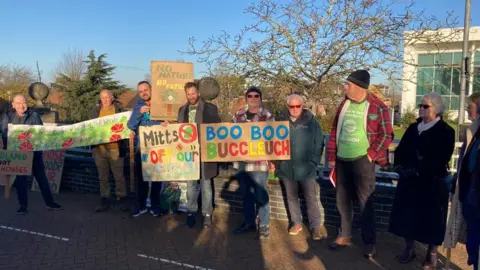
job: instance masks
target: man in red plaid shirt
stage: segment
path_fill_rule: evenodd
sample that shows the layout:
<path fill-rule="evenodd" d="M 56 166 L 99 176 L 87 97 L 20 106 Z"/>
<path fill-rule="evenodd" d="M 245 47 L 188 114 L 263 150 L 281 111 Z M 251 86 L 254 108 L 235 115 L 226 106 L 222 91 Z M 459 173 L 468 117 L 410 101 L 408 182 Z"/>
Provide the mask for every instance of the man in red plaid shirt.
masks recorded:
<path fill-rule="evenodd" d="M 256 215 L 255 207 L 258 209 L 259 223 L 259 230 L 258 228 L 259 239 L 269 239 L 270 208 L 268 191 L 267 187 L 268 173 L 268 161 L 264 160 L 260 161 L 235 162 L 234 167 L 238 172 L 237 177 L 242 195 L 243 199 L 244 223 L 233 231 L 236 233 L 245 233 L 256 229 L 255 219 Z M 236 112 L 233 118 L 233 123 L 269 121 L 274 121 L 274 115 L 262 105 L 262 93 L 260 89 L 256 87 L 250 87 L 246 92 L 245 96 L 247 103 L 247 108 L 243 108 Z"/>
<path fill-rule="evenodd" d="M 329 245 L 330 249 L 337 249 L 351 245 L 351 230 L 353 215 L 353 199 L 358 199 L 360 205 L 362 236 L 365 247 L 364 253 L 367 258 L 374 257 L 376 253 L 375 246 L 376 241 L 375 228 L 375 220 L 373 204 L 373 196 L 376 181 L 375 164 L 382 166 L 388 165 L 387 153 L 388 148 L 393 138 L 393 131 L 388 108 L 383 102 L 367 91 L 370 81 L 370 74 L 364 70 L 359 70 L 351 73 L 343 86 L 347 97 L 340 105 L 334 120 L 329 141 L 327 145 L 327 153 L 330 166 L 336 170 L 337 206 L 341 216 L 341 233 L 334 242 Z"/>

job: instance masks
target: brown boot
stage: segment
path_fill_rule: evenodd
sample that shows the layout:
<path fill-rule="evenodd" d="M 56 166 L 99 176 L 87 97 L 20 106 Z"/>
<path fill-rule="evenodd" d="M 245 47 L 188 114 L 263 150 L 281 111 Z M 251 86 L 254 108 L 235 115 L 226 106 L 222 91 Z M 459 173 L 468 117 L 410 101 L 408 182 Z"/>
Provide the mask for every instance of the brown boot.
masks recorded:
<path fill-rule="evenodd" d="M 339 249 L 351 246 L 352 244 L 351 237 L 337 237 L 335 241 L 329 244 L 329 248 L 333 250 Z"/>

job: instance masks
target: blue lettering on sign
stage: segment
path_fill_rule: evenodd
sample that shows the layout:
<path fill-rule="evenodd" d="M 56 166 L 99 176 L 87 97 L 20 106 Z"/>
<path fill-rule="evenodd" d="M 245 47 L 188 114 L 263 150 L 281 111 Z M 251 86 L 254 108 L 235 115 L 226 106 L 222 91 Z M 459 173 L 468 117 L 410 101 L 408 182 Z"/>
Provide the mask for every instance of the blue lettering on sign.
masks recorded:
<path fill-rule="evenodd" d="M 242 134 L 242 130 L 240 126 L 239 125 L 235 125 L 231 128 L 230 133 L 231 133 L 230 135 L 232 139 L 236 140 L 240 138 L 241 138 Z M 235 132 L 236 130 L 237 131 L 236 133 L 238 134 L 235 134 Z"/>
<path fill-rule="evenodd" d="M 284 125 L 279 125 L 276 129 L 276 135 L 278 139 L 282 140 L 286 139 L 289 135 L 289 129 Z M 283 130 L 283 134 L 281 134 L 281 130 Z"/>
<path fill-rule="evenodd" d="M 252 126 L 251 129 L 251 140 L 259 140 L 261 137 L 260 127 L 256 126 Z"/>
<path fill-rule="evenodd" d="M 263 130 L 263 136 L 265 140 L 272 140 L 274 136 L 274 130 L 272 126 L 266 126 Z M 267 134 L 268 133 L 270 134 Z"/>
<path fill-rule="evenodd" d="M 148 161 L 148 154 L 142 154 L 141 157 L 142 162 L 145 163 Z"/>
<path fill-rule="evenodd" d="M 215 132 L 213 127 L 211 126 L 207 126 L 206 129 L 206 135 L 207 141 L 209 141 L 215 139 Z"/>
<path fill-rule="evenodd" d="M 220 140 L 224 140 L 228 135 L 228 131 L 227 127 L 223 126 L 219 127 L 217 131 L 217 135 Z M 221 134 L 222 133 L 224 134 Z"/>

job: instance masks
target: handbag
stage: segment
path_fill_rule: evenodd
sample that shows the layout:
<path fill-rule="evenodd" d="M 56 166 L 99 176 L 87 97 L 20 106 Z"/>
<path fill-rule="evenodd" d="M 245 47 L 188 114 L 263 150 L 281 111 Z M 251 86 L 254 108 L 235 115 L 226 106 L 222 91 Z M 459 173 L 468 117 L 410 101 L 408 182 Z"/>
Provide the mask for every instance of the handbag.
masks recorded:
<path fill-rule="evenodd" d="M 182 192 L 178 184 L 176 183 L 170 182 L 166 188 L 161 192 L 160 197 L 160 206 L 162 213 L 166 214 L 167 213 L 174 213 L 178 212 L 180 203 L 181 192 Z"/>

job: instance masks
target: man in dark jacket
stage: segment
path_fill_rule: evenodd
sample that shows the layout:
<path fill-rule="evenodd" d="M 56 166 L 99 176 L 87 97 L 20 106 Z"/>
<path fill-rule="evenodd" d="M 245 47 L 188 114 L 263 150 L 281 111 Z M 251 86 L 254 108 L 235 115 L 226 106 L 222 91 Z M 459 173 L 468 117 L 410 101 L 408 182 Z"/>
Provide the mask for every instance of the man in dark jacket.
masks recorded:
<path fill-rule="evenodd" d="M 199 91 L 197 85 L 193 82 L 187 82 L 184 87 L 188 102 L 179 109 L 177 120 L 178 123 L 194 123 L 198 124 L 205 123 L 217 123 L 221 122 L 217 107 L 213 104 L 204 102 L 200 97 Z M 211 162 L 206 163 L 202 162 L 201 165 L 201 176 L 200 181 L 202 204 L 202 213 L 204 217 L 203 224 L 204 228 L 211 228 L 213 207 L 212 203 L 213 199 L 212 184 L 212 180 L 218 173 L 217 163 Z M 197 194 L 198 181 L 187 181 L 187 206 L 188 214 L 186 224 L 192 228 L 195 224 L 195 214 L 198 209 L 198 192 Z"/>
<path fill-rule="evenodd" d="M 137 185 L 137 192 L 138 206 L 133 210 L 132 215 L 134 218 L 147 212 L 146 202 L 149 192 L 149 179 L 143 179 L 140 148 L 138 141 L 138 132 L 140 126 L 164 125 L 168 122 L 160 120 L 156 121 L 150 119 L 151 91 L 151 86 L 149 82 L 145 81 L 138 82 L 137 88 L 140 99 L 134 108 L 130 118 L 127 124 L 128 128 L 132 130 L 131 137 L 135 137 L 136 144 L 135 159 L 135 174 L 138 180 Z M 161 182 L 151 182 L 150 198 L 151 204 L 150 213 L 155 217 L 161 215 L 160 204 L 160 198 Z"/>
<path fill-rule="evenodd" d="M 121 211 L 128 211 L 126 196 L 126 190 L 124 174 L 124 154 L 123 140 L 119 142 L 114 142 L 92 146 L 92 154 L 94 158 L 99 177 L 101 200 L 100 205 L 96 208 L 96 212 L 102 212 L 108 210 L 110 207 L 109 199 L 111 195 L 110 192 L 110 185 L 109 181 L 110 177 L 110 170 L 112 171 L 115 181 L 115 186 L 116 190 L 115 194 L 121 203 Z M 116 114 L 121 112 L 118 104 L 114 103 L 114 98 L 112 92 L 106 89 L 105 89 L 100 92 L 100 104 L 97 104 L 90 114 L 90 119 L 93 119 Z"/>
<path fill-rule="evenodd" d="M 303 99 L 300 95 L 292 94 L 287 97 L 287 103 L 288 109 L 280 117 L 279 121 L 290 121 L 290 145 L 291 153 L 290 160 L 286 160 L 278 162 L 276 174 L 283 182 L 286 191 L 289 211 L 291 218 L 291 226 L 289 230 L 289 235 L 297 235 L 302 229 L 302 218 L 299 201 L 298 186 L 301 185 L 307 206 L 308 219 L 313 240 L 321 240 L 327 236 L 327 232 L 321 221 L 321 217 L 317 195 L 318 185 L 316 181 L 317 175 L 317 166 L 319 165 L 324 146 L 323 135 L 319 124 L 311 112 L 303 108 Z"/>
<path fill-rule="evenodd" d="M 44 125 L 39 115 L 28 108 L 28 104 L 26 98 L 22 95 L 16 95 L 13 99 L 12 105 L 13 109 L 6 112 L 2 120 L 1 128 L 2 130 L 3 148 L 7 149 L 8 124 L 31 125 Z M 54 202 L 47 176 L 46 176 L 42 152 L 34 152 L 32 173 L 38 184 L 47 207 L 52 210 L 63 210 L 61 206 Z M 16 189 L 20 207 L 17 212 L 20 214 L 26 214 L 28 205 L 28 176 L 17 176 L 14 183 Z"/>

